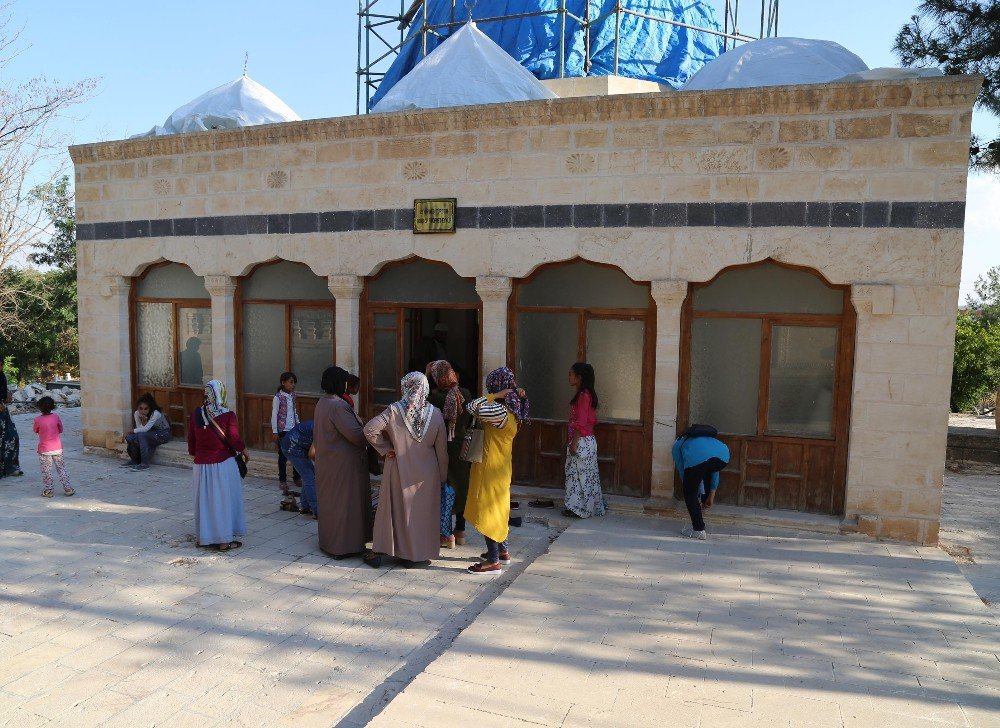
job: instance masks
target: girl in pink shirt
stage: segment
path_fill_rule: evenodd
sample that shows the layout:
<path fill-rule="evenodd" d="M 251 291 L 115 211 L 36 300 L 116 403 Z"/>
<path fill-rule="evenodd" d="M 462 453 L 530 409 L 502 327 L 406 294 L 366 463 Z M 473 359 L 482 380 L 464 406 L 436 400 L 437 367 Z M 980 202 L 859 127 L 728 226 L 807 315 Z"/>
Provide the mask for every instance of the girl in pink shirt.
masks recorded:
<path fill-rule="evenodd" d="M 63 427 L 60 417 L 53 413 L 55 402 L 50 396 L 40 398 L 37 405 L 42 414 L 34 419 L 33 430 L 39 437 L 38 453 L 41 473 L 44 485 L 42 497 L 53 497 L 53 465 L 57 470 L 66 496 L 73 496 L 75 491 L 71 486 L 62 453 L 61 433 L 63 432 Z"/>
<path fill-rule="evenodd" d="M 602 492 L 597 456 L 597 448 L 594 430 L 597 423 L 597 410 L 599 403 L 595 385 L 595 374 L 593 366 L 584 362 L 573 363 L 568 375 L 568 383 L 575 391 L 569 416 L 567 450 L 565 469 L 565 507 L 562 514 L 569 517 L 584 518 L 605 515 L 606 505 Z"/>

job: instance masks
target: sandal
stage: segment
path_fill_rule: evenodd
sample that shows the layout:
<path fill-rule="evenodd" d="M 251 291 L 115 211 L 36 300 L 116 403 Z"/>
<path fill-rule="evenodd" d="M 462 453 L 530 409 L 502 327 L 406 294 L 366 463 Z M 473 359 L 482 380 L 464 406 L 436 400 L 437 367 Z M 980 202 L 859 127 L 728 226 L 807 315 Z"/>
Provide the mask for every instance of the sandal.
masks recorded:
<path fill-rule="evenodd" d="M 53 489 L 49 488 L 45 488 L 42 492 L 42 497 L 50 498 L 53 497 Z"/>
<path fill-rule="evenodd" d="M 72 496 L 75 495 L 75 490 L 71 487 L 67 487 L 69 488 L 64 488 L 64 495 L 68 497 L 68 496 Z"/>
<path fill-rule="evenodd" d="M 555 507 L 554 501 L 547 499 L 542 499 L 536 500 L 529 501 L 528 506 L 535 508 L 550 508 L 550 509 Z"/>
<path fill-rule="evenodd" d="M 233 541 L 222 544 L 216 544 L 214 545 L 217 550 L 221 552 L 225 552 L 230 550 L 234 550 L 241 547 L 243 545 L 241 541 Z"/>

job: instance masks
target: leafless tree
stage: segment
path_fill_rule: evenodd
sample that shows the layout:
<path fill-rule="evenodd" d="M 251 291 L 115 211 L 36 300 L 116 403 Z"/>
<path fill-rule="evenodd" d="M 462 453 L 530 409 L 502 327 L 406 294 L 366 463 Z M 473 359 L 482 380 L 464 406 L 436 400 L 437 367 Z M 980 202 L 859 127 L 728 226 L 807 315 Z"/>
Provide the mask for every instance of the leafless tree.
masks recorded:
<path fill-rule="evenodd" d="M 18 54 L 20 30 L 11 27 L 8 5 L 0 5 L 0 333 L 8 336 L 23 329 L 19 308 L 26 294 L 13 268 L 25 255 L 29 247 L 48 234 L 43 208 L 32 191 L 37 185 L 52 181 L 62 174 L 65 161 L 66 135 L 56 130 L 54 122 L 75 105 L 87 99 L 97 85 L 94 79 L 88 79 L 68 84 L 51 81 L 42 76 L 20 81 L 11 79 L 5 69 Z"/>

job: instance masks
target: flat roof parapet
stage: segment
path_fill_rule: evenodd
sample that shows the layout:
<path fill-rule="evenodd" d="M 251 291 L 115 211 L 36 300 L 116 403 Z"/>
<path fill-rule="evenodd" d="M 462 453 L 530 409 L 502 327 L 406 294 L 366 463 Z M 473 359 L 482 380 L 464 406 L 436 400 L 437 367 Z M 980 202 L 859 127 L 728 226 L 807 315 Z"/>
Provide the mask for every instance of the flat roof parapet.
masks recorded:
<path fill-rule="evenodd" d="M 580 97 L 327 118 L 224 130 L 75 145 L 69 149 L 73 162 L 82 164 L 285 144 L 348 140 L 449 132 L 595 122 L 632 122 L 653 119 L 691 120 L 718 117 L 750 117 L 768 115 L 838 114 L 873 109 L 971 108 L 983 81 L 981 74 L 938 77 L 702 91 L 678 91 L 593 97 Z"/>

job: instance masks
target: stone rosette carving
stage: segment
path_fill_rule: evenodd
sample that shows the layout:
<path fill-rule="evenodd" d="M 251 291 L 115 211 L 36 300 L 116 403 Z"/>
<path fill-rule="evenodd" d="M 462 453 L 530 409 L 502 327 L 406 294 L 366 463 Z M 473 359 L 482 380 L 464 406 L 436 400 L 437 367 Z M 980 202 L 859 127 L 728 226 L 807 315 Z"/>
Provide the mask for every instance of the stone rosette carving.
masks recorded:
<path fill-rule="evenodd" d="M 153 189 L 154 193 L 161 196 L 170 194 L 171 190 L 171 184 L 169 180 L 165 179 L 156 179 L 153 184 Z"/>
<path fill-rule="evenodd" d="M 566 169 L 571 174 L 579 175 L 590 174 L 594 172 L 596 168 L 596 159 L 594 155 L 586 153 L 570 153 L 566 159 Z"/>
<path fill-rule="evenodd" d="M 404 178 L 410 181 L 417 181 L 422 180 L 426 177 L 428 172 L 427 167 L 422 161 L 408 161 L 403 166 L 403 171 L 402 171 Z"/>
<path fill-rule="evenodd" d="M 269 173 L 266 178 L 266 183 L 269 189 L 280 189 L 285 187 L 288 182 L 288 173 L 282 170 L 276 170 Z"/>

